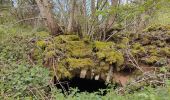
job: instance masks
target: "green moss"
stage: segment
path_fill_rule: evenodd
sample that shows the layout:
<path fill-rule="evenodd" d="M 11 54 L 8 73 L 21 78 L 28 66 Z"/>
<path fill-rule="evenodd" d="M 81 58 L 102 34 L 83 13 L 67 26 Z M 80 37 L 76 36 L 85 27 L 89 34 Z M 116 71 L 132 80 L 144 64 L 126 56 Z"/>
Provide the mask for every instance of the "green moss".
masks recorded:
<path fill-rule="evenodd" d="M 104 61 L 101 61 L 97 64 L 99 65 L 95 65 L 97 66 L 95 69 L 95 73 L 98 74 L 104 73 L 108 73 L 108 71 L 110 67 L 109 63 Z"/>
<path fill-rule="evenodd" d="M 67 68 L 66 70 L 66 68 L 63 64 L 59 63 L 57 67 L 57 74 L 59 78 L 59 79 L 66 78 L 71 78 L 72 76 L 70 72 L 69 72 Z"/>
<path fill-rule="evenodd" d="M 49 51 L 45 53 L 45 59 L 49 59 L 55 57 L 56 56 L 56 52 L 54 51 Z"/>
<path fill-rule="evenodd" d="M 32 53 L 34 60 L 42 59 L 41 58 L 41 54 L 42 52 L 38 49 L 34 49 L 34 51 Z"/>
<path fill-rule="evenodd" d="M 146 53 L 146 51 L 144 47 L 139 43 L 136 43 L 132 45 L 132 50 L 131 51 L 133 55 L 142 55 Z"/>
<path fill-rule="evenodd" d="M 98 52 L 96 53 L 97 57 L 100 61 L 106 58 L 106 56 L 105 52 Z"/>
<path fill-rule="evenodd" d="M 159 57 L 155 56 L 151 56 L 147 58 L 145 58 L 143 59 L 144 63 L 153 65 L 154 64 L 159 60 Z"/>
<path fill-rule="evenodd" d="M 129 39 L 127 37 L 123 37 L 123 38 L 120 43 L 117 43 L 116 46 L 118 49 L 127 49 L 127 44 L 129 43 Z"/>
<path fill-rule="evenodd" d="M 129 39 L 127 37 L 123 37 L 123 38 L 121 42 L 121 43 L 125 44 L 129 43 Z"/>
<path fill-rule="evenodd" d="M 87 48 L 83 48 L 85 49 L 75 49 L 74 51 L 70 51 L 70 55 L 73 57 L 80 57 L 81 58 L 86 57 L 90 57 L 92 54 L 92 50 Z"/>
<path fill-rule="evenodd" d="M 108 67 L 109 65 L 116 64 L 116 66 L 115 66 L 117 69 L 118 72 L 121 68 L 120 67 L 122 64 L 123 66 L 124 60 L 124 58 L 122 53 L 112 50 L 113 51 L 107 52 L 109 51 L 104 51 L 100 52 L 102 51 L 96 53 L 98 61 L 99 60 L 100 61 L 104 61 L 108 64 L 110 64 L 106 66 Z"/>
<path fill-rule="evenodd" d="M 111 64 L 112 64 L 116 63 L 118 67 L 119 66 L 122 65 L 124 61 L 124 59 L 122 53 L 117 52 L 113 51 L 109 53 L 106 53 L 106 61 L 110 63 Z"/>
<path fill-rule="evenodd" d="M 148 54 L 152 56 L 158 56 L 159 54 L 159 50 L 156 46 L 152 45 L 150 46 L 148 46 Z"/>
<path fill-rule="evenodd" d="M 68 62 L 69 67 L 74 69 L 79 68 L 85 68 L 88 67 L 86 68 L 90 67 L 94 67 L 95 66 L 94 61 L 93 61 L 89 58 L 79 59 L 73 58 L 70 58 L 66 59 L 67 64 Z"/>
<path fill-rule="evenodd" d="M 104 50 L 108 50 L 113 48 L 115 44 L 112 42 L 107 42 L 95 41 L 93 47 L 94 45 L 94 48 L 100 51 Z"/>
<path fill-rule="evenodd" d="M 70 56 L 75 57 L 82 57 L 80 58 L 84 57 L 88 57 L 92 55 L 92 45 L 91 44 L 87 44 L 83 41 L 71 41 L 65 45 L 65 47 L 68 52 L 67 52 Z"/>
<path fill-rule="evenodd" d="M 49 44 L 48 46 L 47 44 L 46 51 L 55 50 L 56 48 L 55 49 L 55 44 Z"/>
<path fill-rule="evenodd" d="M 132 48 L 137 50 L 141 48 L 141 44 L 139 43 L 134 43 L 132 46 Z"/>
<path fill-rule="evenodd" d="M 42 49 L 46 47 L 47 45 L 46 41 L 40 40 L 42 41 L 38 41 L 36 42 L 36 46 L 42 48 Z"/>
<path fill-rule="evenodd" d="M 118 52 L 117 51 L 115 55 L 117 62 L 116 63 L 117 67 L 118 67 L 124 64 L 124 57 L 122 53 Z"/>
<path fill-rule="evenodd" d="M 56 37 L 55 36 L 54 41 L 57 43 L 64 43 L 70 41 L 79 41 L 79 37 L 76 35 L 61 35 Z"/>
<path fill-rule="evenodd" d="M 77 36 L 73 35 L 61 35 L 54 38 L 54 41 L 48 41 L 48 43 L 44 43 L 47 41 L 38 41 L 37 44 L 40 47 L 45 47 L 45 50 L 41 51 L 44 53 L 42 53 L 44 57 L 45 58 L 41 58 L 48 63 L 50 58 L 54 58 L 59 54 L 58 51 L 62 52 L 62 55 L 59 62 L 58 63 L 58 70 L 57 70 L 59 77 L 72 77 L 72 76 L 76 70 L 87 69 L 95 69 L 95 73 L 99 73 L 100 74 L 102 72 L 107 73 L 111 65 L 116 65 L 114 66 L 119 72 L 122 68 L 122 66 L 124 62 L 123 54 L 119 52 L 114 48 L 115 44 L 116 43 L 111 42 L 91 41 L 87 39 L 84 39 L 80 40 Z M 128 42 L 128 41 L 125 37 L 122 41 L 126 43 Z"/>
<path fill-rule="evenodd" d="M 101 61 L 103 61 L 108 64 L 103 65 L 103 68 L 108 69 L 108 66 L 113 64 L 117 64 L 116 65 L 115 67 L 120 70 L 121 69 L 120 66 L 123 65 L 124 61 L 124 59 L 123 54 L 119 52 L 114 49 L 115 43 L 111 42 L 107 42 L 95 41 L 93 46 L 94 46 L 96 52 L 95 54 L 98 60 Z M 127 40 L 128 39 L 125 39 L 126 41 L 123 42 L 127 42 Z"/>
<path fill-rule="evenodd" d="M 164 25 L 164 27 L 166 30 L 170 30 L 170 24 L 166 25 Z"/>
<path fill-rule="evenodd" d="M 126 44 L 120 43 L 121 44 L 116 44 L 117 48 L 120 49 L 126 49 L 127 48 Z"/>
<path fill-rule="evenodd" d="M 108 62 L 110 63 L 108 64 L 114 64 L 115 62 L 116 66 L 115 66 L 117 71 L 120 71 L 122 69 L 121 66 L 121 64 L 122 66 L 124 62 L 124 58 L 122 54 L 123 53 L 117 52 L 112 52 L 108 54 L 107 53 L 106 60 Z"/>
<path fill-rule="evenodd" d="M 46 38 L 50 36 L 50 34 L 48 32 L 43 31 L 35 33 L 36 37 L 41 38 Z"/>
<path fill-rule="evenodd" d="M 160 51 L 160 55 L 164 55 L 165 56 L 170 57 L 170 47 L 164 47 L 166 48 L 161 48 Z"/>
<path fill-rule="evenodd" d="M 42 64 L 42 60 L 43 54 L 42 56 L 42 51 L 37 48 L 35 49 L 31 52 L 31 53 L 33 61 L 37 64 Z"/>

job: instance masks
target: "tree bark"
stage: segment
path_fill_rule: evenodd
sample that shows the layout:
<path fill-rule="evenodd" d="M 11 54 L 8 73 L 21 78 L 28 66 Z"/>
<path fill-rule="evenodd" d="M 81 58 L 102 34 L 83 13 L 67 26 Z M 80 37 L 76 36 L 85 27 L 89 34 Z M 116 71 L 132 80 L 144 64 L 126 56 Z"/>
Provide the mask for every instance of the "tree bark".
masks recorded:
<path fill-rule="evenodd" d="M 59 26 L 55 21 L 54 16 L 52 12 L 52 4 L 48 1 L 50 0 L 36 0 L 36 2 L 39 8 L 41 16 L 44 18 L 46 18 L 46 23 L 48 28 L 52 35 L 59 35 L 61 32 L 62 34 L 62 32 Z"/>
<path fill-rule="evenodd" d="M 84 26 L 83 24 L 83 30 L 84 34 L 87 34 L 88 30 L 87 32 L 87 24 L 88 26 L 87 17 L 87 11 L 86 4 L 86 0 L 82 0 L 82 9 L 83 13 L 81 14 L 83 14 L 84 24 L 83 22 Z"/>
<path fill-rule="evenodd" d="M 83 16 L 87 17 L 86 16 L 87 14 L 86 11 L 87 13 L 86 6 L 86 0 L 82 0 L 82 4 Z"/>
<path fill-rule="evenodd" d="M 91 0 L 91 15 L 93 19 L 95 12 L 96 9 L 95 8 L 95 0 Z"/>
<path fill-rule="evenodd" d="M 76 4 L 76 0 L 71 0 L 71 8 L 69 21 L 67 30 L 70 35 L 71 31 L 72 33 L 74 29 L 73 26 L 75 13 L 76 6 L 75 8 Z"/>

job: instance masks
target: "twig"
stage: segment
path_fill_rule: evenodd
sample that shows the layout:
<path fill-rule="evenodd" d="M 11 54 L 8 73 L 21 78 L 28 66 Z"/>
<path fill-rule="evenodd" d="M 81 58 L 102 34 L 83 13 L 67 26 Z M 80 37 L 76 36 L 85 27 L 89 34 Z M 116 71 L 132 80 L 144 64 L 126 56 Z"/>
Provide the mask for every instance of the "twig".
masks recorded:
<path fill-rule="evenodd" d="M 111 32 L 113 33 L 106 39 L 106 42 L 114 35 L 118 32 L 116 31 L 115 32 Z"/>
<path fill-rule="evenodd" d="M 56 78 L 58 82 L 65 94 L 67 97 L 68 94 L 66 90 L 59 80 L 57 76 L 55 65 L 55 59 L 53 57 L 52 62 L 53 60 L 53 68 L 55 75 Z"/>
<path fill-rule="evenodd" d="M 37 100 L 38 100 L 37 96 L 35 95 L 31 89 L 28 89 L 33 95 L 36 99 Z"/>

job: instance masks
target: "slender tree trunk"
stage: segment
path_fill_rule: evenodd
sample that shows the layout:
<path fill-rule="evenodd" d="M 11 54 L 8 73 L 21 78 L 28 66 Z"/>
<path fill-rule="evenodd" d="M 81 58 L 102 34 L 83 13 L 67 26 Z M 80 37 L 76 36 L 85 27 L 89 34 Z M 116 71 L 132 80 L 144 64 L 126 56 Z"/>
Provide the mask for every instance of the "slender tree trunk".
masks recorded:
<path fill-rule="evenodd" d="M 88 23 L 87 20 L 87 13 L 86 4 L 86 0 L 82 0 L 82 7 L 83 15 L 84 23 L 83 27 L 84 35 L 86 32 L 86 35 L 88 31 L 87 28 Z"/>
<path fill-rule="evenodd" d="M 71 0 L 71 8 L 69 21 L 67 30 L 69 34 L 70 33 L 73 32 L 74 29 L 73 26 L 75 13 L 76 6 L 75 8 L 76 4 L 76 0 Z"/>
<path fill-rule="evenodd" d="M 86 18 L 87 13 L 86 6 L 86 0 L 83 0 L 82 2 L 82 6 L 83 14 Z"/>
<path fill-rule="evenodd" d="M 96 10 L 95 7 L 95 0 L 91 0 L 91 14 L 92 18 L 94 18 L 95 10 Z"/>
<path fill-rule="evenodd" d="M 50 0 L 36 0 L 36 2 L 39 8 L 41 16 L 45 18 L 46 18 L 46 23 L 48 28 L 52 35 L 59 35 L 61 32 L 62 34 L 62 32 L 59 26 L 55 21 L 54 16 L 52 12 L 52 5 L 51 7 L 52 4 L 48 1 Z"/>

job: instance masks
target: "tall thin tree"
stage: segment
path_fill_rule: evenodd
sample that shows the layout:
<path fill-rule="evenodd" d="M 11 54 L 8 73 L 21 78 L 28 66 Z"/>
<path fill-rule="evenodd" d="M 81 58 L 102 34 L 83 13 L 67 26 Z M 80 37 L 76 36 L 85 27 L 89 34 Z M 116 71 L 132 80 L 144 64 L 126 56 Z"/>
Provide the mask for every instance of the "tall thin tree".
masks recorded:
<path fill-rule="evenodd" d="M 41 16 L 45 18 L 46 19 L 46 23 L 48 28 L 52 35 L 57 35 L 61 33 L 61 30 L 59 26 L 56 22 L 54 18 L 54 16 L 52 10 L 52 3 L 50 3 L 50 0 L 35 0 L 39 8 Z"/>
<path fill-rule="evenodd" d="M 73 28 L 74 18 L 75 14 L 75 10 L 76 6 L 75 8 L 76 4 L 76 0 L 71 0 L 71 8 L 70 12 L 69 21 L 67 29 L 68 33 L 74 32 L 73 31 L 74 29 Z"/>

